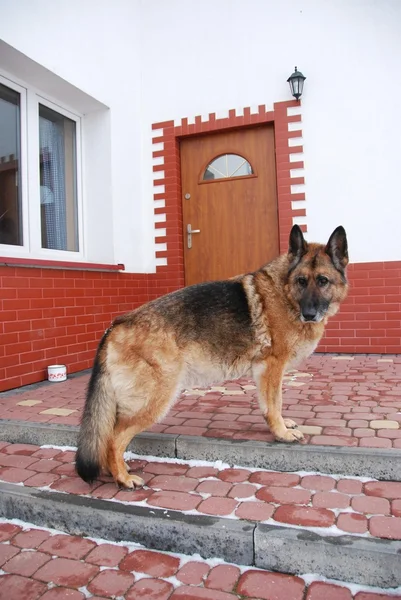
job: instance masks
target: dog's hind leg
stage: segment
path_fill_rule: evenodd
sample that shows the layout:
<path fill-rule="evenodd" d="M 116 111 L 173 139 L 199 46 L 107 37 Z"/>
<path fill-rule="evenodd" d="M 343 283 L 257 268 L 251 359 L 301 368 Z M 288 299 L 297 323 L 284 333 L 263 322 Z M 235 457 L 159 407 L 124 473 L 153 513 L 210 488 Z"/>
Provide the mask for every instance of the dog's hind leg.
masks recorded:
<path fill-rule="evenodd" d="M 140 487 L 144 485 L 143 479 L 136 475 L 129 475 L 127 465 L 124 461 L 124 453 L 132 438 L 152 424 L 151 420 L 138 419 L 136 416 L 134 419 L 119 418 L 115 427 L 113 437 L 110 441 L 108 449 L 108 469 L 117 484 L 125 488 Z"/>
<path fill-rule="evenodd" d="M 174 385 L 167 389 L 159 385 L 154 385 L 151 396 L 144 407 L 134 415 L 127 416 L 122 413 L 118 416 L 113 435 L 109 443 L 107 462 L 107 467 L 117 484 L 126 488 L 140 487 L 144 485 L 143 479 L 136 475 L 130 475 L 127 471 L 127 466 L 124 460 L 124 453 L 128 445 L 134 436 L 150 427 L 165 415 L 175 400 L 179 390 L 175 381 Z"/>

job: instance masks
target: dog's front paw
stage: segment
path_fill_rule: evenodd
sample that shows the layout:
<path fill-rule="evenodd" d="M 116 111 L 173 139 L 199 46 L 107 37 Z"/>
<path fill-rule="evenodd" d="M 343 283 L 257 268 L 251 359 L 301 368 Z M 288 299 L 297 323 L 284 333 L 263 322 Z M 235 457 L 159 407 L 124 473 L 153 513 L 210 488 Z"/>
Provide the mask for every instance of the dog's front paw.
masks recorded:
<path fill-rule="evenodd" d="M 286 431 L 282 434 L 278 435 L 275 436 L 276 440 L 280 442 L 292 443 L 296 441 L 300 441 L 304 439 L 304 436 L 302 432 L 296 429 L 291 429 Z"/>
<path fill-rule="evenodd" d="M 298 427 L 297 423 L 291 419 L 287 418 L 285 418 L 283 419 L 285 426 L 289 429 L 293 429 Z"/>

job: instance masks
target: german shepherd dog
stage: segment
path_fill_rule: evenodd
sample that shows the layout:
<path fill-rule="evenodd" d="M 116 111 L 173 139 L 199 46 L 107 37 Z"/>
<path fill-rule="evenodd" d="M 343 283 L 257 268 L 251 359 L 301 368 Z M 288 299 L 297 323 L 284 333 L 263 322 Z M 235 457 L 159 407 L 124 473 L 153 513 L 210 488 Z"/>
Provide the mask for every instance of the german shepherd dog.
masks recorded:
<path fill-rule="evenodd" d="M 111 473 L 117 485 L 129 488 L 142 486 L 145 482 L 138 476 L 129 474 L 123 456 L 132 437 L 164 417 L 183 389 L 196 385 L 205 387 L 215 383 L 251 375 L 256 382 L 261 410 L 276 441 L 293 442 L 304 438 L 294 421 L 282 417 L 282 381 L 284 372 L 313 352 L 322 336 L 328 318 L 336 313 L 347 294 L 346 268 L 348 261 L 346 232 L 342 226 L 337 227 L 325 245 L 306 242 L 299 227 L 295 224 L 290 232 L 289 251 L 254 272 L 227 280 L 197 284 L 179 290 L 150 302 L 127 314 L 117 317 L 104 334 L 98 348 L 89 385 L 79 434 L 76 469 L 82 479 L 90 483 L 98 477 L 102 469 Z"/>

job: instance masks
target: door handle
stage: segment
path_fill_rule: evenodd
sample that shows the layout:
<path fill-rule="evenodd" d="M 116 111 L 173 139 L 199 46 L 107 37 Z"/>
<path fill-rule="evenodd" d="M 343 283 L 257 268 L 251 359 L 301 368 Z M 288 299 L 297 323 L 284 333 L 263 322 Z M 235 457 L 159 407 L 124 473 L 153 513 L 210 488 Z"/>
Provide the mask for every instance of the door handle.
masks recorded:
<path fill-rule="evenodd" d="M 188 224 L 187 227 L 187 245 L 188 249 L 191 249 L 192 247 L 192 234 L 196 234 L 201 232 L 201 230 L 199 229 L 194 229 L 194 230 L 191 228 L 191 224 Z"/>

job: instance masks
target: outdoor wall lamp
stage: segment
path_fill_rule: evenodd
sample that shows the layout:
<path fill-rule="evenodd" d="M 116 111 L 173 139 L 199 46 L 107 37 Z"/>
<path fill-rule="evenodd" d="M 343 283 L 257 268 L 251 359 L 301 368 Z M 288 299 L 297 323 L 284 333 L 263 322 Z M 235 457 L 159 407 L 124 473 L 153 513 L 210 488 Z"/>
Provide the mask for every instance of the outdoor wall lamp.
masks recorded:
<path fill-rule="evenodd" d="M 298 71 L 295 65 L 295 70 L 287 80 L 290 86 L 291 93 L 298 101 L 301 96 L 303 91 L 304 82 L 306 78 L 300 71 Z"/>

